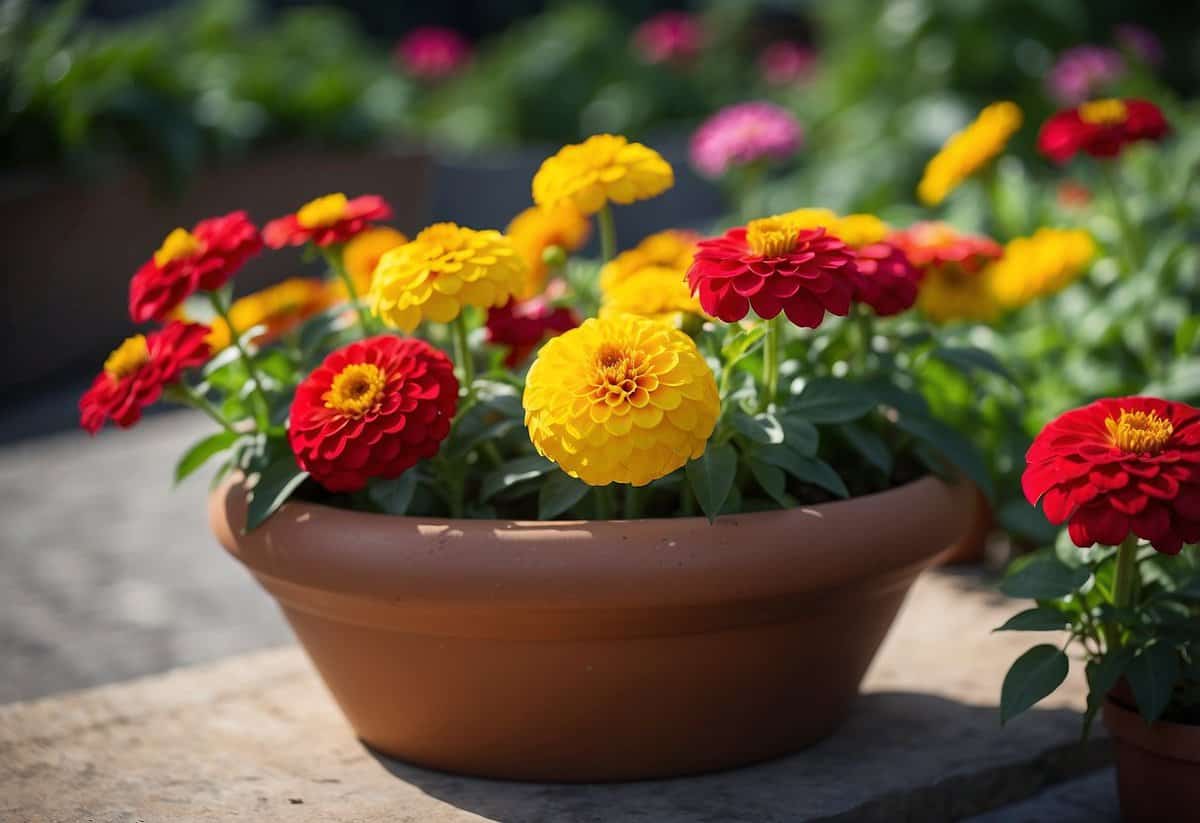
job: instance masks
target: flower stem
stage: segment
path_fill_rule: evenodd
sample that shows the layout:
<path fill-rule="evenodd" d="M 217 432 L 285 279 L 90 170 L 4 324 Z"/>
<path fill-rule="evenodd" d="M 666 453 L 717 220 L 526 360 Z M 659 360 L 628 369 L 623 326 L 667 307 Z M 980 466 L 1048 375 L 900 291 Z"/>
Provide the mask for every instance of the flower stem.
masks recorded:
<path fill-rule="evenodd" d="M 1133 276 L 1138 268 L 1137 261 L 1140 255 L 1138 236 L 1121 193 L 1117 176 L 1110 162 L 1101 161 L 1102 175 L 1108 188 L 1113 205 L 1120 235 L 1120 240 L 1127 270 L 1125 275 Z"/>
<path fill-rule="evenodd" d="M 232 424 L 208 399 L 190 386 L 185 381 L 181 380 L 169 388 L 166 392 L 168 399 L 201 411 L 209 417 L 226 431 L 237 434 L 236 430 Z"/>
<path fill-rule="evenodd" d="M 343 249 L 339 247 L 335 248 L 326 247 L 321 250 L 329 268 L 337 275 L 345 287 L 349 301 L 356 311 L 362 338 L 368 337 L 374 330 L 374 326 L 371 316 L 361 303 L 353 279 L 346 270 L 344 263 Z"/>
<path fill-rule="evenodd" d="M 872 350 L 872 344 L 874 336 L 873 329 L 873 318 L 869 310 L 864 306 L 857 306 L 854 311 L 856 324 L 858 331 L 860 347 L 859 358 L 859 365 L 864 374 L 869 373 Z"/>
<path fill-rule="evenodd" d="M 624 514 L 627 519 L 637 519 L 641 514 L 641 501 L 640 488 L 631 484 L 625 486 L 624 497 Z"/>
<path fill-rule="evenodd" d="M 473 386 L 475 375 L 474 364 L 468 342 L 468 332 L 465 314 L 461 312 L 451 324 L 455 360 L 459 367 L 461 384 L 465 392 L 465 397 L 468 403 L 473 399 Z"/>
<path fill-rule="evenodd" d="M 780 367 L 782 328 L 782 319 L 779 315 L 772 319 L 764 321 L 766 325 L 763 353 L 763 375 L 764 393 L 760 403 L 761 409 L 765 410 L 777 399 Z"/>
<path fill-rule="evenodd" d="M 597 517 L 598 520 L 612 520 L 614 508 L 611 486 L 594 486 Z"/>
<path fill-rule="evenodd" d="M 606 202 L 597 213 L 597 219 L 601 243 L 602 262 L 607 263 L 615 257 L 616 251 L 616 235 L 613 217 L 610 205 Z"/>
<path fill-rule="evenodd" d="M 214 310 L 226 324 L 232 344 L 236 348 L 252 382 L 252 393 L 256 426 L 259 431 L 265 432 L 270 427 L 270 403 L 264 392 L 262 379 L 258 369 L 241 340 L 239 330 L 234 326 L 229 313 L 229 307 L 220 292 L 211 291 L 207 293 Z"/>
<path fill-rule="evenodd" d="M 1138 548 L 1138 537 L 1131 532 L 1122 543 L 1118 550 L 1113 587 L 1113 606 L 1118 609 L 1128 609 L 1132 604 L 1138 573 L 1136 560 Z M 1118 623 L 1114 621 L 1107 626 L 1105 632 L 1109 651 L 1111 652 L 1119 648 L 1122 642 L 1121 631 Z"/>

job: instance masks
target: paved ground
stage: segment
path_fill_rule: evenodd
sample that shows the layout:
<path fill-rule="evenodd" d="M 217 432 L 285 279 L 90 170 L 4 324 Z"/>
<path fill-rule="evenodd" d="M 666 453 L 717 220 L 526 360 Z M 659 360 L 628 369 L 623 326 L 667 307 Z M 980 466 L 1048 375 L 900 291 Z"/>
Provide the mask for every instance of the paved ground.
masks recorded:
<path fill-rule="evenodd" d="M 203 504 L 208 480 L 198 474 L 177 489 L 170 488 L 174 461 L 188 443 L 210 430 L 201 416 L 182 411 L 154 416 L 130 431 L 105 431 L 93 440 L 78 430 L 0 448 L 0 656 L 0 703 L 119 680 L 287 641 L 291 637 L 273 605 L 240 567 L 224 554 L 207 529 Z"/>

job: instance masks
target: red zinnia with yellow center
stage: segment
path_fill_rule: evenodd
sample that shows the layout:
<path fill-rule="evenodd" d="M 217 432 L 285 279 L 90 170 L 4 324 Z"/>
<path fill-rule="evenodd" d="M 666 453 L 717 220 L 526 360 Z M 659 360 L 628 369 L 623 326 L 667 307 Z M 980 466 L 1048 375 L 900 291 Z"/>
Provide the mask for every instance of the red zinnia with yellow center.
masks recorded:
<path fill-rule="evenodd" d="M 826 313 L 844 316 L 848 313 L 854 290 L 854 255 L 842 241 L 819 228 L 804 229 L 782 216 L 751 221 L 747 226 L 731 229 L 724 236 L 700 241 L 687 277 L 692 294 L 697 294 L 705 312 L 726 322 L 740 321 L 752 308 L 759 317 L 770 319 L 783 312 L 794 325 L 814 328 L 820 325 Z"/>
<path fill-rule="evenodd" d="M 420 340 L 383 335 L 356 342 L 332 353 L 297 387 L 290 412 L 288 437 L 299 466 L 331 492 L 360 491 L 372 477 L 395 478 L 421 460 L 433 456 L 448 433 L 457 405 L 458 385 L 451 362 L 441 351 Z"/>
<path fill-rule="evenodd" d="M 1102 399 L 1085 407 L 1069 411 L 1047 425 L 1030 448 L 1022 481 L 1026 497 L 1034 505 L 1040 500 L 1047 518 L 1054 524 L 1068 523 L 1070 535 L 1076 545 L 1085 548 L 1097 543 L 1117 546 L 1131 533 L 1147 541 L 1158 551 L 1176 555 L 1184 544 L 1200 541 L 1200 410 L 1187 405 L 1148 397 Z"/>
<path fill-rule="evenodd" d="M 511 300 L 503 306 L 488 309 L 486 324 L 486 338 L 488 343 L 509 346 L 504 362 L 510 369 L 520 366 L 526 359 L 544 340 L 574 328 L 580 324 L 579 316 L 569 307 L 552 305 L 545 297 L 540 296 L 525 300 Z"/>
<path fill-rule="evenodd" d="M 103 370 L 80 400 L 81 426 L 91 434 L 96 434 L 108 419 L 125 429 L 140 420 L 142 409 L 158 400 L 164 388 L 177 382 L 185 370 L 202 365 L 208 358 L 210 351 L 205 339 L 210 330 L 202 325 L 172 321 L 161 330 L 128 338 L 106 358 Z"/>
<path fill-rule="evenodd" d="M 295 213 L 273 220 L 265 226 L 263 233 L 267 245 L 273 248 L 310 243 L 322 247 L 345 242 L 368 228 L 371 222 L 389 218 L 393 211 L 380 195 L 364 195 L 349 200 L 342 192 L 320 197 L 304 205 Z"/>
<path fill-rule="evenodd" d="M 1168 133 L 1169 126 L 1160 109 L 1149 101 L 1138 99 L 1106 99 L 1084 103 L 1073 109 L 1058 112 L 1046 121 L 1038 135 L 1038 149 L 1054 162 L 1065 162 L 1081 151 L 1095 158 L 1110 158 L 1119 155 L 1126 145 L 1143 140 L 1158 141 Z"/>
<path fill-rule="evenodd" d="M 201 221 L 190 231 L 178 227 L 166 237 L 161 246 L 133 277 L 130 286 L 130 315 L 134 322 L 163 321 L 188 297 L 198 290 L 214 291 L 222 287 L 247 259 L 262 248 L 262 240 L 258 230 L 243 211 L 237 211 L 226 215 Z"/>

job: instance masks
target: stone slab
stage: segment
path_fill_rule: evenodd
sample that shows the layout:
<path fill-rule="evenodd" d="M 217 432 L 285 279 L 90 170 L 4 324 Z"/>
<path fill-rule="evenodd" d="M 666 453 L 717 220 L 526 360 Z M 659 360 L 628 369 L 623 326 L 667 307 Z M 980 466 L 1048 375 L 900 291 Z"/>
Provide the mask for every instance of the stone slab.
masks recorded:
<path fill-rule="evenodd" d="M 1107 741 L 1078 745 L 1084 686 L 1078 665 L 1060 693 L 1042 707 L 1000 728 L 996 708 L 998 688 L 1008 664 L 1031 639 L 989 631 L 1020 606 L 995 595 L 976 575 L 936 571 L 921 577 L 865 682 L 865 690 L 846 726 L 829 740 L 793 756 L 746 769 L 687 779 L 597 786 L 535 785 L 470 779 L 418 769 L 374 754 L 355 739 L 298 648 L 277 649 L 66 696 L 0 707 L 0 820 L 51 823 L 251 819 L 259 822 L 506 821 L 705 823 L 796 821 L 935 821 L 959 819 L 1020 801 L 1053 784 L 1089 773 L 1109 762 Z"/>

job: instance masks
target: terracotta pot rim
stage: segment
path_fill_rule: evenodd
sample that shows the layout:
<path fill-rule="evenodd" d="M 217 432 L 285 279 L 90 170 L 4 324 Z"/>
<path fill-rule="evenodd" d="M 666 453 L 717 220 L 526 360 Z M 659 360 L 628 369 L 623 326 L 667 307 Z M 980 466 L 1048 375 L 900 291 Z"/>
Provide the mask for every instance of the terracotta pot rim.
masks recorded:
<path fill-rule="evenodd" d="M 1103 710 L 1103 719 L 1111 734 L 1121 742 L 1145 751 L 1158 757 L 1200 765 L 1200 725 L 1185 724 L 1166 721 L 1157 721 L 1148 725 L 1138 712 L 1110 696 L 1106 698 Z"/>
<path fill-rule="evenodd" d="M 224 482 L 210 496 L 210 524 L 221 543 L 277 595 L 297 600 L 298 588 L 341 596 L 366 597 L 411 607 L 434 604 L 439 608 L 531 608 L 551 610 L 616 609 L 658 609 L 752 601 L 827 591 L 927 563 L 966 532 L 974 511 L 974 487 L 928 476 L 884 492 L 815 506 L 719 517 L 712 526 L 703 517 L 608 521 L 512 521 L 403 517 L 354 511 L 301 502 L 285 504 L 267 523 L 244 535 L 245 500 L 237 477 Z"/>

